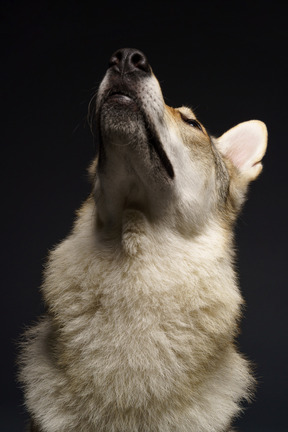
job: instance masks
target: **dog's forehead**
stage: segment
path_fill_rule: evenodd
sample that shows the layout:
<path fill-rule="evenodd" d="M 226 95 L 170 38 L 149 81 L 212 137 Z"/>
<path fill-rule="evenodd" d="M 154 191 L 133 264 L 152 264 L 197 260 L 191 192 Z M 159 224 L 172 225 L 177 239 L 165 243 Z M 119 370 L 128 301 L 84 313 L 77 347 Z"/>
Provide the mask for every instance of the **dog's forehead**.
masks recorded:
<path fill-rule="evenodd" d="M 177 110 L 178 111 L 186 116 L 190 118 L 196 119 L 196 116 L 192 109 L 186 106 L 183 106 L 176 108 Z"/>

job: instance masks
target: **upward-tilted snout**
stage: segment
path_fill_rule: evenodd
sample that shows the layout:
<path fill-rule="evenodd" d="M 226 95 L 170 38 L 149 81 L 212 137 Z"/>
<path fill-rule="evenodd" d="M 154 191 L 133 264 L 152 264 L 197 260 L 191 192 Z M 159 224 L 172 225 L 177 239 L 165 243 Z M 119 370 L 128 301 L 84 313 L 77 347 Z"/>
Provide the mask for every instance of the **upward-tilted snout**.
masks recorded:
<path fill-rule="evenodd" d="M 147 179 L 152 168 L 153 177 L 160 175 L 166 179 L 174 177 L 174 170 L 167 154 L 164 149 L 163 140 L 164 136 L 163 131 L 168 129 L 164 126 L 165 105 L 160 86 L 154 75 L 146 57 L 141 51 L 130 48 L 124 48 L 115 52 L 110 59 L 107 71 L 98 91 L 96 106 L 96 118 L 100 139 L 99 147 L 100 151 L 99 158 L 99 168 L 108 164 L 111 168 L 112 158 L 116 163 L 119 174 L 122 161 L 125 166 L 125 178 L 129 177 L 132 171 L 141 177 L 142 173 Z"/>

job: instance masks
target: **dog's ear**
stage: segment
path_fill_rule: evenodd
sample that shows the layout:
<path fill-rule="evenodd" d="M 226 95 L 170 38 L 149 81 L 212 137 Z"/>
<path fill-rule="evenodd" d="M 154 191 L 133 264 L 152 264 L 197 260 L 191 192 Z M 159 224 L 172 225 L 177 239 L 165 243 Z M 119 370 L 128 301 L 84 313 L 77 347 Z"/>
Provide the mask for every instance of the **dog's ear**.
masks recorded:
<path fill-rule="evenodd" d="M 267 143 L 267 128 L 263 122 L 255 120 L 245 122 L 241 123 L 224 133 L 221 137 L 217 139 L 217 146 L 222 155 L 230 161 L 238 171 L 241 177 L 249 182 L 250 181 L 256 179 L 262 169 L 262 165 L 261 161 L 266 151 Z"/>

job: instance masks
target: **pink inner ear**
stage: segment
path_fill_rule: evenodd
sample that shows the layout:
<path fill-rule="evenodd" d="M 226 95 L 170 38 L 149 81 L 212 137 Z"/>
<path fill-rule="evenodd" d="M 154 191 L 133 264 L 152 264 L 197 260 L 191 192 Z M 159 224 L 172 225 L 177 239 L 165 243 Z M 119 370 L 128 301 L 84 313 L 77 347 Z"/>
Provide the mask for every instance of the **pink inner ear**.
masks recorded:
<path fill-rule="evenodd" d="M 226 155 L 232 162 L 237 168 L 241 169 L 250 168 L 262 159 L 265 149 L 265 140 L 263 136 L 263 130 L 255 124 L 251 122 L 239 125 L 227 133 L 227 139 L 230 141 L 225 143 L 226 151 Z"/>

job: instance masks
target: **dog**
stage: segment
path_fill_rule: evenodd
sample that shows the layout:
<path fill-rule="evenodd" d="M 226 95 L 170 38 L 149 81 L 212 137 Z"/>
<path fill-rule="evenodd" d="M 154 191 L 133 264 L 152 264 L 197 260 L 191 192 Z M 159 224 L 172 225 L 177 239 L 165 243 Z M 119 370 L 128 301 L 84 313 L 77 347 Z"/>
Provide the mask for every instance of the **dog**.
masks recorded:
<path fill-rule="evenodd" d="M 36 326 L 28 331 L 21 355 L 20 379 L 23 384 L 26 404 L 32 420 L 31 431 L 42 432 L 230 432 L 233 420 L 241 410 L 241 401 L 250 399 L 254 385 L 249 363 L 235 348 L 243 300 L 238 287 L 234 267 L 233 227 L 244 201 L 249 183 L 260 174 L 267 143 L 267 131 L 264 122 L 253 120 L 238 124 L 218 138 L 211 137 L 189 107 L 171 108 L 165 104 L 159 84 L 144 54 L 140 50 L 124 48 L 117 51 L 111 57 L 108 69 L 90 106 L 90 122 L 98 141 L 97 156 L 88 170 L 93 190 L 79 212 L 71 234 L 51 252 L 46 268 L 42 291 L 47 311 Z"/>

